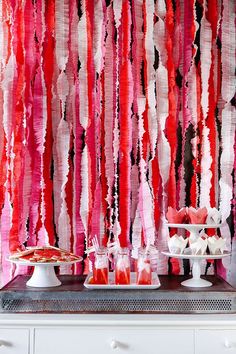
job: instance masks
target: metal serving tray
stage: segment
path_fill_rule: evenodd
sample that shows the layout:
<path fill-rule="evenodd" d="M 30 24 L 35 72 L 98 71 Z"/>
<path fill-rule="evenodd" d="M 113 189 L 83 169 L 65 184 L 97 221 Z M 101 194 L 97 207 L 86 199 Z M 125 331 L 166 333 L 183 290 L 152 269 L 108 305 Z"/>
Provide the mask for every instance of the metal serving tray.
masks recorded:
<path fill-rule="evenodd" d="M 32 288 L 27 287 L 26 283 L 30 277 L 21 275 L 15 278 L 0 290 L 0 313 L 108 313 L 180 313 L 184 314 L 189 313 L 236 313 L 236 289 L 220 278 L 215 276 L 210 276 L 202 277 L 214 283 L 210 288 L 187 288 L 180 285 L 180 282 L 188 278 L 185 276 L 173 276 L 159 275 L 161 286 L 159 289 L 151 290 L 122 290 L 88 290 L 83 285 L 85 278 L 84 276 L 77 276 L 63 275 L 59 277 L 63 285 L 52 288 Z"/>

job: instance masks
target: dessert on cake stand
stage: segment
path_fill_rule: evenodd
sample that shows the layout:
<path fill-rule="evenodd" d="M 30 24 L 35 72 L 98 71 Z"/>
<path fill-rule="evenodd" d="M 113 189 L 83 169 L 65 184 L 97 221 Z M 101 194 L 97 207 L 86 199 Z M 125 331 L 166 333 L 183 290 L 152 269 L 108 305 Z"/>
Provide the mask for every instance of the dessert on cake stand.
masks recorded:
<path fill-rule="evenodd" d="M 201 230 L 208 229 L 215 229 L 220 227 L 222 225 L 220 224 L 186 224 L 170 223 L 165 224 L 169 227 L 174 228 L 183 228 L 188 231 L 190 232 L 190 236 L 189 236 L 192 241 L 196 240 L 199 236 Z"/>
<path fill-rule="evenodd" d="M 209 254 L 197 255 L 184 253 L 178 254 L 170 252 L 164 251 L 162 252 L 165 256 L 169 257 L 181 259 L 188 259 L 192 261 L 192 278 L 189 279 L 182 282 L 181 285 L 189 287 L 208 287 L 212 285 L 212 283 L 206 280 L 201 278 L 201 264 L 202 260 L 211 259 L 221 259 L 227 257 L 232 254 L 228 251 L 221 254 Z M 183 228 L 190 232 L 190 240 L 193 241 L 197 240 L 200 236 L 200 231 L 204 229 L 211 228 L 218 228 L 222 225 L 218 224 L 185 224 L 167 223 L 167 226 L 173 228 Z"/>
<path fill-rule="evenodd" d="M 201 264 L 202 260 L 207 259 L 221 259 L 225 257 L 230 256 L 230 252 L 224 253 L 225 254 L 210 255 L 204 254 L 206 255 L 196 255 L 180 254 L 176 254 L 168 252 L 161 252 L 165 255 L 169 257 L 183 259 L 187 259 L 192 260 L 192 278 L 189 279 L 182 282 L 181 281 L 181 285 L 189 287 L 208 287 L 212 285 L 212 283 L 211 282 L 201 278 Z"/>

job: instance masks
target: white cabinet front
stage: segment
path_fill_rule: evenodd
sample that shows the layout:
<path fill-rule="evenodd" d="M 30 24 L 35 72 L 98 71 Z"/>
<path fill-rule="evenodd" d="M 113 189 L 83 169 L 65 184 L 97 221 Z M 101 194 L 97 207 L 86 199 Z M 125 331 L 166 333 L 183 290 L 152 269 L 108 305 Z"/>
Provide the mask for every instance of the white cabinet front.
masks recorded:
<path fill-rule="evenodd" d="M 40 328 L 35 330 L 35 350 L 34 354 L 95 354 L 110 354 L 114 353 L 121 354 L 126 354 L 130 353 L 137 354 L 194 354 L 194 330 L 160 329 L 134 327 L 110 328 L 112 327 L 99 327 L 75 328 Z"/>
<path fill-rule="evenodd" d="M 28 354 L 29 352 L 29 330 L 27 329 L 18 329 L 0 328 L 0 354 Z"/>
<path fill-rule="evenodd" d="M 196 354 L 236 354 L 236 330 L 228 330 L 224 329 L 220 330 L 219 329 L 213 330 L 196 330 Z"/>

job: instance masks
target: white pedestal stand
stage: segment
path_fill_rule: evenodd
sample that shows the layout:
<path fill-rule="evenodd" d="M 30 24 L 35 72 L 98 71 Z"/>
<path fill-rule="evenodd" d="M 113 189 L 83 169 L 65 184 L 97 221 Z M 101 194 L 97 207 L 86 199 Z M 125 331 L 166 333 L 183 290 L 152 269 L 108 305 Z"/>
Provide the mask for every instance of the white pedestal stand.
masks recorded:
<path fill-rule="evenodd" d="M 193 261 L 192 268 L 192 278 L 182 282 L 181 285 L 188 287 L 208 287 L 212 285 L 212 283 L 208 281 L 201 278 L 201 261 L 204 259 L 220 259 L 230 255 L 230 252 L 226 252 L 221 255 L 198 255 L 178 254 L 174 254 L 167 252 L 161 252 L 165 255 L 169 257 L 185 259 L 189 259 Z M 183 228 L 190 232 L 190 236 L 189 237 L 192 242 L 198 239 L 200 235 L 200 231 L 209 228 L 218 228 L 222 225 L 218 224 L 183 224 L 167 223 L 167 227 L 178 228 Z"/>
<path fill-rule="evenodd" d="M 38 265 L 34 266 L 33 274 L 26 284 L 27 286 L 36 287 L 53 287 L 60 286 L 61 282 L 57 277 L 55 273 L 55 267 L 49 264 L 40 264 L 42 265 Z"/>
<path fill-rule="evenodd" d="M 181 285 L 189 287 L 208 287 L 212 285 L 212 283 L 208 281 L 201 278 L 201 264 L 202 258 L 198 259 L 194 258 L 196 259 L 193 259 L 192 270 L 192 278 L 181 282 Z"/>
<path fill-rule="evenodd" d="M 212 285 L 212 283 L 201 278 L 201 261 L 204 259 L 222 259 L 222 258 L 230 256 L 231 252 L 225 252 L 224 254 L 214 255 L 194 255 L 180 254 L 176 254 L 168 252 L 161 252 L 165 255 L 169 257 L 177 258 L 182 259 L 189 259 L 193 261 L 192 270 L 192 278 L 189 279 L 182 282 L 181 285 L 189 287 L 208 287 Z"/>
<path fill-rule="evenodd" d="M 82 257 L 79 257 L 77 260 L 69 262 L 47 262 L 43 263 L 37 262 L 28 262 L 17 260 L 10 259 L 8 260 L 17 265 L 32 266 L 34 266 L 34 270 L 32 275 L 31 277 L 26 284 L 31 287 L 54 287 L 62 285 L 60 281 L 57 277 L 55 271 L 55 266 L 66 265 L 68 265 L 82 261 Z"/>

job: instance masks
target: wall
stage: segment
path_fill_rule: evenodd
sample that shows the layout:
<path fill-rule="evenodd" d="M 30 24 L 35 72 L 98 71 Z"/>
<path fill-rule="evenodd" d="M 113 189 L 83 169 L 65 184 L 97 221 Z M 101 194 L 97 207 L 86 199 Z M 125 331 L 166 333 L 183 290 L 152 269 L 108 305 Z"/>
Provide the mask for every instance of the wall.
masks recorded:
<path fill-rule="evenodd" d="M 131 239 L 134 247 L 148 241 L 155 242 L 161 250 L 166 247 L 168 231 L 164 223 L 166 206 L 215 206 L 221 210 L 223 217 L 222 233 L 230 246 L 235 234 L 235 112 L 233 108 L 235 53 L 234 1 L 171 0 L 93 0 L 38 0 L 0 1 L 0 83 L 0 209 L 2 262 L 4 282 L 17 271 L 5 259 L 10 251 L 21 245 L 55 244 L 81 255 L 95 234 L 100 236 L 101 242 L 106 243 L 108 237 L 119 237 L 122 245 L 130 245 Z M 165 274 L 168 270 L 167 260 L 160 256 L 159 271 Z M 171 272 L 177 273 L 182 270 L 182 264 L 173 259 Z M 61 271 L 82 272 L 83 263 L 73 268 L 64 267 Z M 229 260 L 221 267 L 221 274 L 230 276 Z"/>

